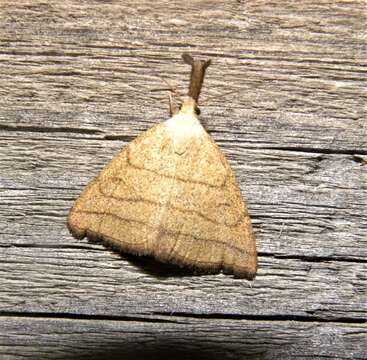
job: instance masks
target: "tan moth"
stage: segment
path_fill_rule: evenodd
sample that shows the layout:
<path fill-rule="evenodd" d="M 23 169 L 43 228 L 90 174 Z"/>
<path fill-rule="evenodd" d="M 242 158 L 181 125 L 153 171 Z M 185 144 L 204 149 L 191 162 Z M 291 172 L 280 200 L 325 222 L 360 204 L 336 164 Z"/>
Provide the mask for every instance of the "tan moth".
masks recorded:
<path fill-rule="evenodd" d="M 85 189 L 76 201 L 68 216 L 68 227 L 73 236 L 79 239 L 87 237 L 91 240 L 97 240 L 122 252 L 140 255 L 149 255 L 162 262 L 172 263 L 206 273 L 217 273 L 222 271 L 240 278 L 254 279 L 257 269 L 256 242 L 249 215 L 236 178 L 223 153 L 203 127 L 198 118 L 198 101 L 206 69 L 211 61 L 194 60 L 187 54 L 183 54 L 184 61 L 192 66 L 189 92 L 179 110 L 174 109 L 171 102 L 172 117 L 144 132 L 120 151 Z"/>

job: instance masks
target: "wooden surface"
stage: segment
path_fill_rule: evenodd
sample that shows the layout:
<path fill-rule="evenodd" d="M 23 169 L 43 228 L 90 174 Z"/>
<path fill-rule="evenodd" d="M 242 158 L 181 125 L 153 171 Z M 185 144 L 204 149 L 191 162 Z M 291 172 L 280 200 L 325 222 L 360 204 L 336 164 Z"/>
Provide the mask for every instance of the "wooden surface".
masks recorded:
<path fill-rule="evenodd" d="M 366 304 L 367 207 L 366 40 L 366 3 L 362 1 L 147 1 L 3 1 L 0 7 L 0 359 L 77 359 L 81 358 L 152 359 L 274 359 L 303 358 L 362 359 L 367 357 Z M 167 87 L 159 76 L 163 76 L 185 94 L 190 69 L 179 59 L 183 51 L 214 61 L 208 71 L 202 95 L 202 121 L 229 158 L 246 197 L 257 235 L 259 255 L 259 271 L 254 283 L 222 275 L 198 276 L 142 258 L 121 256 L 102 247 L 73 239 L 65 227 L 67 211 L 82 189 L 120 148 L 144 130 L 168 117 L 167 91 L 153 91 Z"/>

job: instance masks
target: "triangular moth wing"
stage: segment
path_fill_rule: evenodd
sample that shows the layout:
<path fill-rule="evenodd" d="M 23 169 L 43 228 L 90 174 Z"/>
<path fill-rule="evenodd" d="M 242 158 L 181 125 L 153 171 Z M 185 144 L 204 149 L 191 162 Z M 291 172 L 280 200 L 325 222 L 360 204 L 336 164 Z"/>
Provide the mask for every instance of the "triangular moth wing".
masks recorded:
<path fill-rule="evenodd" d="M 137 254 L 151 255 L 162 262 L 171 262 L 210 273 L 216 273 L 222 269 L 225 273 L 250 279 L 255 276 L 257 265 L 256 244 L 249 216 L 234 174 L 222 152 L 196 118 L 184 116 L 179 113 L 167 121 L 152 128 L 138 137 L 113 158 L 97 178 L 91 182 L 78 199 L 69 214 L 68 223 L 69 229 L 76 238 L 87 236 L 91 239 L 97 239 L 122 251 Z"/>

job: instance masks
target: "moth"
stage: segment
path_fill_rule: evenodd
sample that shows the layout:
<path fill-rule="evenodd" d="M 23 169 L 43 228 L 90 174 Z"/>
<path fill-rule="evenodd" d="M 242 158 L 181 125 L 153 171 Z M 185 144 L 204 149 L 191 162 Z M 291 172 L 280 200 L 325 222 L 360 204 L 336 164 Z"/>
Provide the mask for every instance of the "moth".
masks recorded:
<path fill-rule="evenodd" d="M 190 268 L 201 273 L 217 273 L 221 271 L 239 278 L 254 279 L 257 269 L 256 241 L 248 211 L 235 176 L 227 160 L 218 146 L 200 123 L 198 101 L 205 73 L 210 61 L 197 60 L 185 53 L 182 60 L 191 66 L 191 76 L 188 94 L 179 109 L 171 104 L 171 118 L 151 128 L 140 135 L 119 152 L 84 190 L 71 208 L 67 222 L 71 234 L 78 239 L 86 237 L 93 241 L 98 241 L 121 252 L 139 255 L 150 255 L 160 262 L 171 263 Z"/>

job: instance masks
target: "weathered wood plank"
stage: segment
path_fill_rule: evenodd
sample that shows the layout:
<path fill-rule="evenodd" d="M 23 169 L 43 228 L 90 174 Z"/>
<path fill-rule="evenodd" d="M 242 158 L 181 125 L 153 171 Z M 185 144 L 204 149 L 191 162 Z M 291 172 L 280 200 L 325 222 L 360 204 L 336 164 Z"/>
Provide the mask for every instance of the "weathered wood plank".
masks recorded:
<path fill-rule="evenodd" d="M 343 1 L 294 3 L 285 1 L 280 4 L 261 2 L 239 4 L 215 1 L 215 9 L 208 9 L 207 1 L 197 1 L 179 6 L 164 2 L 164 17 L 160 5 L 112 2 L 90 3 L 86 6 L 71 1 L 42 3 L 5 1 L 2 7 L 2 16 L 0 20 L 0 80 L 3 85 L 0 93 L 5 105 L 0 110 L 0 123 L 3 128 L 40 129 L 52 131 L 67 129 L 72 132 L 94 132 L 100 136 L 135 135 L 143 128 L 167 116 L 167 95 L 163 93 L 150 93 L 149 89 L 165 86 L 156 74 L 165 74 L 175 84 L 186 82 L 188 69 L 179 59 L 182 51 L 190 50 L 214 59 L 214 65 L 209 71 L 203 95 L 208 97 L 236 90 L 238 94 L 206 101 L 212 106 L 205 109 L 208 128 L 218 133 L 218 138 L 229 141 L 237 139 L 249 147 L 262 147 L 320 149 L 327 151 L 366 153 L 366 114 L 365 103 L 366 51 L 363 27 L 363 2 L 356 1 L 348 6 Z M 144 27 L 144 22 L 137 21 L 136 17 L 155 20 L 155 33 Z M 205 26 L 202 22 L 203 12 L 210 22 Z M 109 14 L 101 20 L 100 13 Z M 34 29 L 36 36 L 27 29 Z"/>
<path fill-rule="evenodd" d="M 171 316 L 173 317 L 151 317 L 149 322 L 140 319 L 122 320 L 68 319 L 12 317 L 1 317 L 0 338 L 0 348 L 3 360 L 28 358 L 47 359 L 122 359 L 126 360 L 153 359 L 235 359 L 303 359 L 307 358 L 320 359 L 365 359 L 367 355 L 367 346 L 363 340 L 366 336 L 366 328 L 356 324 L 300 322 L 294 321 L 258 321 L 214 319 L 193 319 Z"/>
<path fill-rule="evenodd" d="M 292 256 L 332 257 L 362 259 L 367 256 L 366 238 L 367 222 L 367 174 L 362 164 L 363 156 L 321 154 L 289 151 L 261 150 L 251 150 L 227 144 L 226 152 L 238 175 L 243 192 L 246 196 L 258 236 L 259 252 Z M 0 141 L 0 166 L 4 171 L 0 174 L 1 196 L 6 207 L 0 207 L 0 228 L 6 237 L 0 238 L 0 244 L 5 245 L 10 243 L 27 244 L 76 244 L 66 230 L 65 221 L 68 210 L 84 186 L 91 180 L 122 146 L 121 141 L 105 141 L 75 137 L 68 134 L 12 133 L 3 132 Z"/>
<path fill-rule="evenodd" d="M 161 354 L 173 357 L 173 351 L 182 347 L 182 358 L 194 358 L 194 349 L 207 358 L 244 358 L 249 354 L 256 358 L 365 358 L 366 279 L 367 177 L 365 169 L 367 148 L 365 1 L 319 0 L 270 2 L 258 0 L 250 2 L 194 0 L 189 2 L 161 1 L 66 1 L 6 0 L 0 2 L 0 289 L 0 312 L 13 316 L 0 317 L 0 354 L 2 358 L 33 357 L 64 358 L 70 354 L 76 358 L 102 355 L 119 358 L 124 354 L 133 358 Z M 260 254 L 260 272 L 253 285 L 224 276 L 193 276 L 141 259 L 120 257 L 102 247 L 72 240 L 64 225 L 67 210 L 84 185 L 92 178 L 121 146 L 145 129 L 167 117 L 167 93 L 151 91 L 165 86 L 157 75 L 164 75 L 174 84 L 186 88 L 188 68 L 179 59 L 183 51 L 213 59 L 204 87 L 202 113 L 207 128 L 224 149 L 235 168 L 248 201 L 257 232 Z M 113 316 L 143 316 L 141 321 L 109 321 Z M 103 315 L 105 319 L 61 319 L 64 313 L 76 318 Z M 53 318 L 36 319 L 27 316 L 34 311 Z M 172 312 L 183 316 L 170 317 Z"/>
<path fill-rule="evenodd" d="M 256 280 L 252 283 L 222 275 L 210 276 L 195 276 L 163 265 L 158 267 L 156 262 L 134 257 L 122 258 L 117 254 L 107 251 L 96 245 L 94 249 L 83 248 L 77 249 L 70 248 L 14 247 L 2 248 L 0 255 L 1 270 L 0 285 L 0 311 L 84 314 L 89 315 L 105 315 L 120 316 L 158 313 L 217 314 L 224 316 L 270 316 L 277 315 L 288 318 L 306 317 L 310 319 L 359 320 L 366 319 L 366 273 L 364 264 L 338 261 L 310 262 L 297 259 L 279 259 L 272 257 L 260 257 L 259 270 Z"/>

